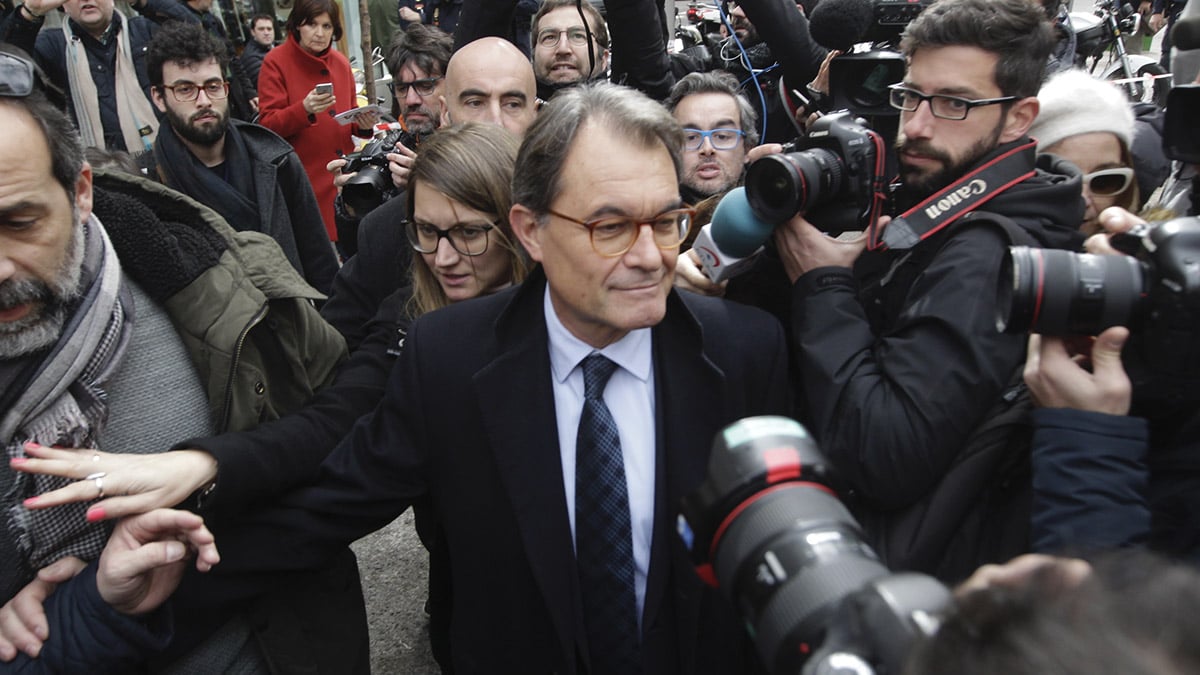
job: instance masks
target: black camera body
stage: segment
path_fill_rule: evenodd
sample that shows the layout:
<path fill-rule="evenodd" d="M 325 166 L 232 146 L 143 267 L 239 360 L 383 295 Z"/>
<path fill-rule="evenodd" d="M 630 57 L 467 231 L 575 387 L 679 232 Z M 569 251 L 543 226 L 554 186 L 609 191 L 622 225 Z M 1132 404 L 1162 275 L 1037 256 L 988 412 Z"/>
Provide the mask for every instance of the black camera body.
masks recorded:
<path fill-rule="evenodd" d="M 746 195 L 751 208 L 761 220 L 771 223 L 781 223 L 800 213 L 827 233 L 836 234 L 848 230 L 869 230 L 880 216 L 885 199 L 885 151 L 883 138 L 845 110 L 819 117 L 812 125 L 808 134 L 786 145 L 783 153 L 768 155 L 751 164 L 745 178 Z"/>
<path fill-rule="evenodd" d="M 834 471 L 802 425 L 786 417 L 766 416 L 743 419 L 723 429 L 714 440 L 705 482 L 684 499 L 677 527 L 702 578 L 721 589 L 734 605 L 754 637 L 761 659 L 772 673 L 824 672 L 833 663 L 856 662 L 857 672 L 899 673 L 913 643 L 934 632 L 951 600 L 949 590 L 932 578 L 912 573 L 890 574 L 864 539 L 857 523 L 836 496 Z"/>
<path fill-rule="evenodd" d="M 1200 327 L 1200 217 L 1187 217 L 1143 226 L 1125 234 L 1112 236 L 1112 245 L 1132 255 L 1098 255 L 1012 246 L 1000 270 L 997 327 L 1005 332 L 1035 332 L 1051 335 L 1095 335 L 1112 326 L 1123 325 L 1139 336 L 1144 363 L 1154 371 L 1200 375 L 1200 350 L 1195 347 L 1195 337 Z"/>
<path fill-rule="evenodd" d="M 360 216 L 364 215 L 380 205 L 385 195 L 394 189 L 388 165 L 387 155 L 399 143 L 411 149 L 416 149 L 419 141 L 418 137 L 403 129 L 393 129 L 384 135 L 367 143 L 360 151 L 346 155 L 347 164 L 343 167 L 342 173 L 356 173 L 342 188 L 342 200 Z"/>
<path fill-rule="evenodd" d="M 867 31 L 862 37 L 861 42 L 897 42 L 905 27 L 923 11 L 933 4 L 935 0 L 872 0 L 873 21 Z"/>

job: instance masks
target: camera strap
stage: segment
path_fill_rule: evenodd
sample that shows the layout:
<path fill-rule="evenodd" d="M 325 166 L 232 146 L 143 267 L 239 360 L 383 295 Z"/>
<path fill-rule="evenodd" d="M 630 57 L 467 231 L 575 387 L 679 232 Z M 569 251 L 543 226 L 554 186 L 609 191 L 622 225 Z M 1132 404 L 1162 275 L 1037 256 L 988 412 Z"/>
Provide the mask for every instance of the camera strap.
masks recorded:
<path fill-rule="evenodd" d="M 882 242 L 873 231 L 868 247 L 872 250 L 888 249 L 897 250 L 909 249 L 941 231 L 964 215 L 976 209 L 1010 187 L 1036 175 L 1036 142 L 1031 139 L 1025 143 L 1011 148 L 988 160 L 945 188 L 935 193 L 891 221 L 882 231 Z"/>

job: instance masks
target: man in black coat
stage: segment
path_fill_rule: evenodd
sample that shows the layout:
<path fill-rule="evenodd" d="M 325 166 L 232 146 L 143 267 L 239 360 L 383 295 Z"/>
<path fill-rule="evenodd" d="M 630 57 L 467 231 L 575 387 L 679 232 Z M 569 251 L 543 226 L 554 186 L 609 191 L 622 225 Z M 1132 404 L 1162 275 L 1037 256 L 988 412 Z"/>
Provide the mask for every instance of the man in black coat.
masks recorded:
<path fill-rule="evenodd" d="M 287 142 L 264 127 L 230 119 L 229 83 L 223 77 L 227 60 L 225 47 L 198 24 L 174 22 L 162 28 L 149 45 L 148 67 L 156 107 L 163 112 L 169 127 L 156 138 L 152 177 L 216 210 L 237 230 L 262 231 L 276 240 L 294 266 L 315 289 L 328 294 L 337 270 L 337 262 L 320 217 L 316 199 L 298 156 Z"/>
<path fill-rule="evenodd" d="M 258 78 L 265 55 L 273 48 L 275 39 L 275 27 L 273 17 L 267 14 L 258 14 L 251 19 L 250 26 L 251 40 L 247 42 L 240 57 L 241 64 L 246 76 L 253 85 L 257 87 Z"/>
<path fill-rule="evenodd" d="M 687 222 L 678 193 L 680 131 L 665 109 L 631 90 L 598 83 L 560 93 L 529 130 L 518 158 L 511 221 L 522 244 L 541 266 L 521 287 L 424 315 L 413 324 L 383 402 L 326 461 L 317 484 L 286 497 L 282 508 L 260 513 L 216 534 L 223 557 L 218 579 L 240 574 L 251 585 L 277 570 L 303 569 L 323 560 L 330 548 L 384 526 L 419 496 L 430 495 L 441 518 L 451 559 L 454 592 L 451 627 L 455 672 L 607 672 L 587 605 L 590 588 L 578 575 L 595 560 L 574 555 L 585 540 L 582 510 L 590 475 L 577 485 L 575 467 L 588 443 L 581 422 L 586 362 L 599 354 L 618 365 L 602 394 L 620 436 L 616 459 L 627 477 L 612 487 L 627 493 L 628 601 L 617 615 L 635 628 L 633 672 L 731 673 L 753 668 L 749 645 L 730 606 L 696 577 L 674 526 L 678 503 L 703 480 L 712 438 L 723 426 L 748 415 L 785 413 L 789 407 L 782 327 L 759 310 L 671 291 L 674 263 Z M 212 601 L 222 594 L 209 577 L 185 585 L 183 602 Z"/>

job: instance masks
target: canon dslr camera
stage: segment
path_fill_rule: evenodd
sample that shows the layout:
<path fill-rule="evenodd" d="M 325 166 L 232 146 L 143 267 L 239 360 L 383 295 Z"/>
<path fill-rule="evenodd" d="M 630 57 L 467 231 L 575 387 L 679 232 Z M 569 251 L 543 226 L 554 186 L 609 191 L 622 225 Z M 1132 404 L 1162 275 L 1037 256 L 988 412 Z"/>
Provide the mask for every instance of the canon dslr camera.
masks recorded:
<path fill-rule="evenodd" d="M 705 482 L 684 499 L 677 527 L 702 578 L 721 589 L 748 625 L 763 663 L 776 674 L 841 672 L 898 674 L 916 640 L 933 634 L 952 599 L 948 590 L 933 578 L 914 573 L 890 574 L 864 539 L 857 523 L 835 494 L 832 469 L 802 425 L 787 417 L 766 416 L 743 419 L 723 429 L 714 440 Z M 849 670 L 828 670 L 835 665 Z"/>
<path fill-rule="evenodd" d="M 1050 335 L 1095 335 L 1112 326 L 1125 326 L 1138 335 L 1146 365 L 1157 371 L 1200 374 L 1200 351 L 1195 348 L 1195 335 L 1200 326 L 1200 217 L 1188 217 L 1142 226 L 1126 234 L 1112 235 L 1113 246 L 1132 255 L 1099 255 L 1013 246 L 1001 267 L 997 325 L 1000 330 L 1010 332 L 1030 331 Z"/>
<path fill-rule="evenodd" d="M 764 156 L 750 165 L 745 178 L 746 195 L 750 206 L 758 217 L 768 223 L 782 223 L 799 213 L 825 232 L 835 235 L 848 230 L 869 230 L 880 214 L 884 201 L 884 170 L 885 152 L 882 137 L 845 111 L 824 115 L 813 123 L 808 134 L 785 146 L 783 153 Z"/>

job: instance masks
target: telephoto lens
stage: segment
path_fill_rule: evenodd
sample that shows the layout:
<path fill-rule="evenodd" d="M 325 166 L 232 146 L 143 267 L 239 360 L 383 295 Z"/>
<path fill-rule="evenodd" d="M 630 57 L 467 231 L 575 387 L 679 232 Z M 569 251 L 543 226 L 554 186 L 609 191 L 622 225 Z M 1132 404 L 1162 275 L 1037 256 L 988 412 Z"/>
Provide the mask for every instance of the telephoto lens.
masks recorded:
<path fill-rule="evenodd" d="M 997 329 L 1011 333 L 1033 332 L 1049 335 L 1095 335 L 1112 326 L 1132 326 L 1146 308 L 1149 283 L 1147 266 L 1135 258 L 1122 255 L 1094 255 L 1058 250 L 1015 246 L 1010 248 L 1001 266 L 997 303 Z"/>
<path fill-rule="evenodd" d="M 839 194 L 842 188 L 843 160 L 835 153 L 822 147 L 809 150 L 768 155 L 752 163 L 748 169 L 745 181 L 748 197 L 754 209 L 763 220 L 774 223 L 784 222 L 796 214 L 808 212 L 825 201 Z"/>

